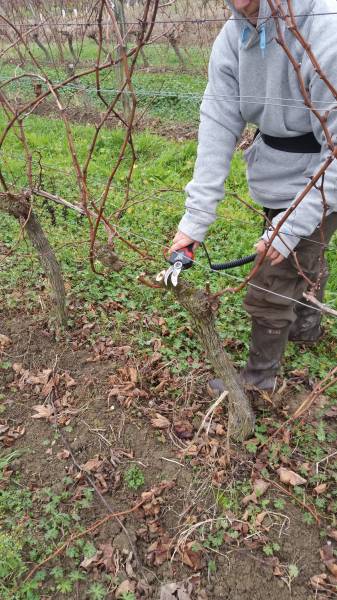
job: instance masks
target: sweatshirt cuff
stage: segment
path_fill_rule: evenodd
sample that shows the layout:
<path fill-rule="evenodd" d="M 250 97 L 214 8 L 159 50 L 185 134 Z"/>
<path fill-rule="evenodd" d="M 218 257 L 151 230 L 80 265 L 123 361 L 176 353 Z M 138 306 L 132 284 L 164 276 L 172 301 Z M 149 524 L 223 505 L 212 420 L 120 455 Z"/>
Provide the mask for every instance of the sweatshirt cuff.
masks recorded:
<path fill-rule="evenodd" d="M 208 223 L 204 223 L 199 221 L 190 213 L 186 213 L 181 220 L 178 226 L 179 231 L 180 231 L 195 241 L 199 242 L 203 242 L 207 232 L 209 225 Z"/>
<path fill-rule="evenodd" d="M 301 238 L 287 231 L 282 226 L 277 236 L 274 239 L 272 243 L 273 248 L 276 250 L 286 258 L 288 257 L 292 250 L 296 247 Z M 270 228 L 266 230 L 262 238 L 265 242 L 269 242 L 271 237 L 274 232 L 274 229 Z"/>

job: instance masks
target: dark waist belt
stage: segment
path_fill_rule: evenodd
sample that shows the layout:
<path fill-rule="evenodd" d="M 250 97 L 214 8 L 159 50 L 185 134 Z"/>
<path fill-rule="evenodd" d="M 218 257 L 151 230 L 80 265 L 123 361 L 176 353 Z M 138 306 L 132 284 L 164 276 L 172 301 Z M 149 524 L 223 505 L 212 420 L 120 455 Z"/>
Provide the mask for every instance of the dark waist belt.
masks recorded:
<path fill-rule="evenodd" d="M 321 151 L 321 146 L 316 139 L 312 132 L 300 136 L 292 137 L 274 137 L 264 134 L 260 132 L 262 138 L 265 144 L 277 150 L 292 153 L 309 153 L 307 154 L 320 153 Z"/>

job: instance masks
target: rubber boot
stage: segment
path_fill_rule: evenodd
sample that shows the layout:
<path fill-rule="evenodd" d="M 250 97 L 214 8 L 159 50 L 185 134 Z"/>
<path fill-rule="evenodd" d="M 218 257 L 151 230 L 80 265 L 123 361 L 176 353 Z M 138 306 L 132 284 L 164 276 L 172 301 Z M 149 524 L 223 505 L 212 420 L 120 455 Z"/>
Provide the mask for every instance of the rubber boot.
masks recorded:
<path fill-rule="evenodd" d="M 322 313 L 303 301 L 307 305 L 299 304 L 295 305 L 296 320 L 294 322 L 291 326 L 289 333 L 289 341 L 301 344 L 313 344 L 321 338 L 323 331 L 321 325 Z M 324 293 L 329 274 L 326 272 L 322 278 L 320 289 L 316 296 L 321 303 L 323 301 Z"/>
<path fill-rule="evenodd" d="M 267 326 L 254 318 L 252 320 L 252 326 L 250 350 L 247 365 L 243 370 L 241 374 L 244 384 L 264 391 L 273 392 L 276 385 L 276 378 L 280 365 L 284 350 L 288 340 L 290 324 L 279 328 L 272 328 Z"/>

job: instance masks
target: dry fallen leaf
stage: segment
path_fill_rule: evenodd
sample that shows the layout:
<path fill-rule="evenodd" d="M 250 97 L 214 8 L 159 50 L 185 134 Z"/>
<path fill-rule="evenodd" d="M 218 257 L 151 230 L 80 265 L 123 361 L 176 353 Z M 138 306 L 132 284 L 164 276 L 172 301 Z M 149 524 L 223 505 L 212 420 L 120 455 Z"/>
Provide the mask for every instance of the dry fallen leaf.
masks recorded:
<path fill-rule="evenodd" d="M 136 384 L 138 381 L 138 373 L 136 368 L 132 367 L 128 367 L 129 372 L 129 376 L 132 383 Z"/>
<path fill-rule="evenodd" d="M 325 493 L 327 489 L 327 485 L 326 483 L 322 483 L 322 484 L 317 485 L 314 489 L 317 495 L 323 494 Z"/>
<path fill-rule="evenodd" d="M 180 553 L 182 558 L 183 563 L 191 568 L 195 571 L 200 570 L 202 565 L 202 557 L 201 550 L 195 542 L 191 541 L 185 545 L 183 549 Z"/>
<path fill-rule="evenodd" d="M 327 568 L 334 577 L 337 577 L 337 562 L 333 561 L 327 561 L 329 562 L 325 563 Z"/>
<path fill-rule="evenodd" d="M 289 484 L 293 486 L 303 485 L 308 481 L 293 471 L 289 469 L 283 468 L 285 467 L 280 467 L 277 471 L 278 474 L 280 478 L 280 481 L 285 484 Z"/>
<path fill-rule="evenodd" d="M 226 435 L 226 431 L 220 423 L 216 424 L 215 431 L 216 435 L 222 436 Z"/>
<path fill-rule="evenodd" d="M 187 440 L 192 439 L 193 435 L 193 425 L 190 421 L 184 420 L 178 420 L 174 422 L 174 431 L 178 438 L 185 440 Z"/>
<path fill-rule="evenodd" d="M 125 565 L 125 570 L 129 578 L 130 577 L 132 579 L 136 579 L 136 574 L 132 566 L 133 553 L 131 552 L 130 552 L 127 558 Z"/>
<path fill-rule="evenodd" d="M 252 493 L 243 498 L 242 503 L 245 506 L 250 502 L 258 503 L 258 499 L 267 491 L 270 485 L 269 483 L 262 479 L 257 479 L 254 484 Z"/>
<path fill-rule="evenodd" d="M 63 376 L 66 383 L 66 387 L 69 388 L 69 387 L 73 387 L 77 386 L 77 385 L 76 381 L 72 378 L 68 372 L 65 372 Z"/>
<path fill-rule="evenodd" d="M 48 420 L 53 416 L 53 408 L 49 405 L 34 405 L 33 408 L 36 412 L 36 414 L 32 415 L 32 418 L 36 419 L 40 419 L 44 418 Z"/>
<path fill-rule="evenodd" d="M 83 469 L 90 472 L 94 472 L 102 465 L 103 461 L 96 456 L 95 458 L 89 460 L 83 465 L 82 466 Z"/>
<path fill-rule="evenodd" d="M 325 563 L 329 561 L 333 560 L 334 556 L 333 551 L 333 547 L 331 542 L 329 542 L 323 546 L 320 550 L 320 555 L 323 562 Z"/>
<path fill-rule="evenodd" d="M 56 457 L 61 460 L 65 460 L 69 458 L 70 454 L 70 451 L 66 449 L 64 449 L 62 450 L 56 454 Z"/>
<path fill-rule="evenodd" d="M 105 567 L 106 571 L 110 573 L 110 572 L 115 573 L 116 569 L 114 561 L 114 549 L 111 543 L 107 543 L 105 544 L 100 544 L 99 547 L 101 551 L 102 556 L 99 562 L 100 566 L 102 563 Z"/>
<path fill-rule="evenodd" d="M 172 543 L 170 539 L 166 535 L 161 538 L 157 539 L 153 544 L 151 544 L 147 551 L 147 558 L 150 564 L 157 566 L 161 565 L 169 559 L 172 551 Z"/>
<path fill-rule="evenodd" d="M 273 570 L 273 574 L 278 577 L 281 577 L 285 575 L 285 571 L 283 567 L 281 565 L 277 564 L 274 568 Z"/>
<path fill-rule="evenodd" d="M 135 589 L 135 582 L 132 582 L 128 580 L 124 580 L 119 586 L 116 590 L 115 593 L 115 598 L 118 599 L 125 597 L 125 595 L 129 593 L 130 594 L 134 593 Z"/>
<path fill-rule="evenodd" d="M 12 343 L 12 340 L 7 336 L 3 334 L 0 334 L 0 349 L 2 349 L 8 346 Z"/>
<path fill-rule="evenodd" d="M 38 372 L 36 376 L 32 373 L 28 371 L 27 372 L 26 382 L 29 384 L 34 385 L 45 385 L 47 384 L 49 379 L 52 372 L 52 369 L 44 369 L 42 372 Z"/>
<path fill-rule="evenodd" d="M 268 512 L 267 511 L 263 511 L 256 516 L 255 524 L 259 526 L 261 526 L 265 518 L 268 514 Z"/>
<path fill-rule="evenodd" d="M 170 421 L 164 416 L 158 413 L 156 413 L 156 417 L 151 419 L 151 423 L 153 427 L 160 429 L 165 429 L 170 427 Z"/>
<path fill-rule="evenodd" d="M 315 590 L 325 590 L 326 588 L 326 584 L 327 576 L 324 572 L 323 574 L 313 576 L 310 580 L 310 582 L 312 586 Z"/>
<path fill-rule="evenodd" d="M 192 591 L 192 586 L 183 582 L 181 583 L 172 583 L 166 584 L 161 587 L 160 594 L 160 600 L 193 600 L 191 595 Z"/>
<path fill-rule="evenodd" d="M 85 558 L 80 564 L 80 566 L 86 570 L 90 568 L 92 565 L 97 563 L 102 553 L 99 551 L 97 551 L 93 556 L 89 558 Z"/>

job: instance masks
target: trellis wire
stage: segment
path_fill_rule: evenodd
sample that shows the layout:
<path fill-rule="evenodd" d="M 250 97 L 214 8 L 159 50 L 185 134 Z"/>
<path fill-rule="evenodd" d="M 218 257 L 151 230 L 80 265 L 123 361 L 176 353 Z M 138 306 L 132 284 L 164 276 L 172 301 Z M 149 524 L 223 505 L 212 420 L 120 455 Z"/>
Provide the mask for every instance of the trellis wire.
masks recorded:
<path fill-rule="evenodd" d="M 317 240 L 312 240 L 305 236 L 299 236 L 294 233 L 286 232 L 281 235 L 289 237 L 296 237 L 302 240 L 306 240 L 313 244 L 323 246 L 325 249 L 334 250 L 335 248 L 329 244 L 325 244 Z M 69 170 L 65 171 L 51 165 L 35 160 L 37 165 L 43 167 L 47 170 L 58 172 L 63 176 L 67 173 L 69 175 L 73 175 L 73 171 Z M 248 225 L 254 225 L 254 222 L 244 221 L 230 215 L 217 215 L 217 220 L 230 220 L 242 223 Z M 25 162 L 25 159 L 18 154 L 17 155 L 5 153 L 5 150 L 0 150 L 0 155 L 8 156 L 13 159 Z M 208 214 L 214 216 L 214 213 L 203 209 L 196 208 L 185 203 L 185 207 L 201 213 Z M 158 193 L 178 193 L 182 195 L 184 194 L 184 190 L 166 190 L 168 191 Z M 124 187 L 113 182 L 113 187 L 122 193 L 124 191 Z M 95 183 L 105 183 L 106 179 L 102 177 L 97 178 L 95 174 Z M 158 200 L 157 196 L 149 196 L 148 193 L 144 199 L 144 202 L 149 199 Z M 224 197 L 231 196 L 230 192 L 224 194 Z M 169 202 L 169 199 L 163 198 L 164 202 Z M 130 201 L 133 200 L 130 196 Z M 127 210 L 128 206 L 124 209 Z M 130 189 L 131 193 L 132 189 Z"/>
<path fill-rule="evenodd" d="M 287 103 L 285 104 L 274 102 L 267 102 L 264 100 L 275 99 L 266 97 L 255 97 L 258 101 L 250 100 L 246 100 L 246 98 L 254 98 L 254 96 L 228 96 L 224 95 L 187 93 L 182 94 L 175 92 L 160 92 L 144 90 L 139 90 L 135 89 L 135 92 L 138 97 L 159 98 L 200 102 L 205 98 L 211 100 L 241 104 L 243 98 L 246 104 L 262 104 L 266 106 L 293 108 L 297 110 L 313 111 L 310 107 Z M 97 89 L 93 87 L 77 86 L 74 84 L 67 84 L 60 90 L 63 92 L 69 89 L 75 92 L 93 92 L 97 93 Z M 334 104 L 330 109 L 330 113 L 337 110 L 337 105 L 333 102 L 314 100 L 312 104 L 320 103 L 324 105 Z M 0 80 L 9 82 L 8 85 L 23 85 L 21 80 L 13 81 L 0 75 Z M 100 88 L 100 92 L 105 93 L 117 94 L 120 90 L 116 88 Z M 301 102 L 301 100 L 282 98 L 285 101 Z M 52 85 L 60 85 L 63 81 L 54 81 Z M 126 91 L 124 94 L 128 95 L 131 93 Z M 29 84 L 23 84 L 26 86 Z M 319 109 L 321 107 L 315 107 Z"/>
<path fill-rule="evenodd" d="M 309 305 L 291 297 L 272 291 L 257 285 L 249 281 L 247 285 L 248 285 L 272 295 L 279 297 L 283 299 L 290 300 L 295 303 L 306 307 Z M 161 247 L 164 253 L 165 247 L 161 243 L 149 238 L 147 238 L 123 226 L 113 224 L 116 230 L 120 229 L 125 232 L 142 240 Z M 209 271 L 234 279 L 240 283 L 245 282 L 243 278 L 232 274 L 225 271 L 220 271 L 214 270 L 210 268 L 206 268 L 203 264 L 198 261 L 190 259 L 195 264 L 208 273 Z M 310 305 L 310 308 L 318 312 L 323 312 L 319 308 Z"/>
<path fill-rule="evenodd" d="M 210 18 L 182 19 L 147 21 L 145 22 L 150 25 L 154 23 L 164 25 L 187 24 L 194 24 L 201 25 L 209 23 L 225 23 L 230 20 L 233 21 L 247 21 L 247 18 L 243 16 L 241 17 L 232 16 L 229 18 L 224 17 Z M 111 21 L 84 21 L 80 22 L 72 21 L 73 22 L 53 21 L 51 22 L 44 20 L 24 24 L 15 22 L 11 23 L 16 27 L 42 27 L 48 25 L 54 27 L 64 26 L 77 27 L 86 27 L 100 24 L 103 26 L 111 26 Z M 307 17 L 328 16 L 337 15 L 337 11 L 328 11 L 330 12 L 300 13 L 293 16 L 296 18 Z M 122 22 L 117 20 L 117 24 L 130 25 L 142 25 L 142 19 L 131 21 L 127 20 Z M 272 15 L 259 15 L 259 21 L 266 21 L 270 19 Z M 272 17 L 284 20 L 284 16 L 276 15 Z M 1 27 L 10 27 L 7 23 Z M 290 17 L 290 15 L 286 13 L 285 17 Z M 1 20 L 2 15 L 0 15 Z"/>

